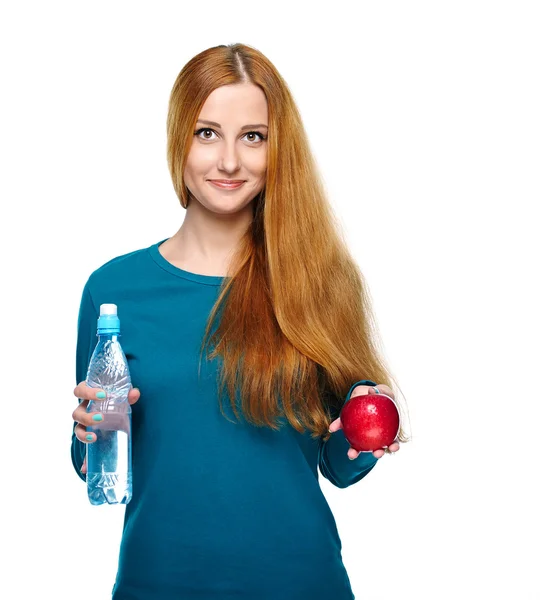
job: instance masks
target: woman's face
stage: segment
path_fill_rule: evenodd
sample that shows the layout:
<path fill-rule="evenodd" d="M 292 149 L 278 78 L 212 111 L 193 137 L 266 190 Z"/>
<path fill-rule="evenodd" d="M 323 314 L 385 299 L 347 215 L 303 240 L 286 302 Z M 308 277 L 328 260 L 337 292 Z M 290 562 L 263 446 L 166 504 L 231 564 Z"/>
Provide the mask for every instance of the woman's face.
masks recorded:
<path fill-rule="evenodd" d="M 268 110 L 267 101 L 262 89 L 253 84 L 245 83 L 219 87 L 210 94 L 203 106 L 196 125 L 192 143 L 184 173 L 184 181 L 191 195 L 204 207 L 217 214 L 233 214 L 246 207 L 262 190 L 266 181 L 268 122 Z M 243 180 L 242 185 L 234 189 L 222 189 L 209 182 L 214 179 L 225 180 Z"/>

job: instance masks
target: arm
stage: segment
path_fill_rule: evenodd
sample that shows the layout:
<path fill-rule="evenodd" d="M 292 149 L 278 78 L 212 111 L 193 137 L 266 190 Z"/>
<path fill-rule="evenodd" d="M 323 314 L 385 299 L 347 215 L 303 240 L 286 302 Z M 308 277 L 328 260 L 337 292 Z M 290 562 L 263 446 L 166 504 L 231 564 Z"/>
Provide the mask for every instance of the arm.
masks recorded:
<path fill-rule="evenodd" d="M 369 473 L 375 465 L 378 460 L 371 452 L 361 452 L 357 458 L 351 461 L 347 454 L 350 445 L 341 429 L 331 434 L 327 442 L 319 440 L 318 461 L 319 468 L 323 476 L 337 487 L 341 488 L 345 488 L 359 481 Z M 374 386 L 377 384 L 369 380 L 362 380 L 353 384 L 346 397 L 346 401 L 349 399 L 354 388 L 359 385 L 369 385 Z M 333 418 L 338 418 L 339 414 Z"/>
<path fill-rule="evenodd" d="M 88 367 L 96 342 L 97 321 L 98 315 L 90 294 L 88 280 L 84 287 L 80 305 L 77 328 L 76 361 L 76 385 L 86 379 Z M 71 451 L 71 457 L 73 466 L 80 478 L 86 482 L 86 475 L 81 473 L 80 470 L 86 455 L 86 445 L 76 438 L 74 430 L 72 430 Z M 74 421 L 73 428 L 78 424 Z"/>

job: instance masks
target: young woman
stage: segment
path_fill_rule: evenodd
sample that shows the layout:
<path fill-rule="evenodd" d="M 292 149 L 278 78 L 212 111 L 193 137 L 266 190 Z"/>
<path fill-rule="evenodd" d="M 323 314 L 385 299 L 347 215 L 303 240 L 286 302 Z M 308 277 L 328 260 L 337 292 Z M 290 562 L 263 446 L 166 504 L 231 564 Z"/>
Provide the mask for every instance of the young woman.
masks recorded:
<path fill-rule="evenodd" d="M 186 214 L 181 226 L 175 234 L 149 246 L 112 259 L 91 274 L 83 290 L 78 323 L 76 397 L 82 401 L 73 413 L 72 458 L 75 469 L 85 481 L 85 445 L 97 439 L 86 440 L 86 427 L 96 423 L 84 409 L 99 390 L 85 385 L 87 367 L 96 342 L 97 310 L 102 303 L 117 303 L 124 344 L 132 379 L 140 386 L 131 390 L 133 437 L 133 496 L 126 510 L 113 598 L 119 600 L 171 600 L 182 598 L 234 600 L 321 599 L 350 600 L 354 597 L 343 562 L 335 520 L 318 483 L 318 471 L 340 489 L 358 482 L 369 473 L 385 450 L 359 454 L 345 439 L 339 415 L 342 404 L 354 394 L 383 392 L 394 398 L 393 381 L 377 351 L 371 307 L 362 275 L 343 242 L 314 163 L 298 110 L 285 82 L 271 63 L 257 49 L 241 44 L 215 46 L 195 56 L 180 72 L 171 91 L 167 122 L 167 159 L 175 191 Z M 395 452 L 407 438 L 401 427 L 398 439 L 385 452 Z"/>

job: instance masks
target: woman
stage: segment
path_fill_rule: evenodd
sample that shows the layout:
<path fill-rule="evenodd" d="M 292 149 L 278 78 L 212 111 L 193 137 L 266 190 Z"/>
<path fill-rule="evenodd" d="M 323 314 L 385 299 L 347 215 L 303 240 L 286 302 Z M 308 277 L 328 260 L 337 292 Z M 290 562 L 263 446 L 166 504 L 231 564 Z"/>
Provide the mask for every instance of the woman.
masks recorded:
<path fill-rule="evenodd" d="M 113 599 L 163 600 L 183 598 L 238 600 L 354 598 L 343 562 L 335 520 L 319 485 L 317 469 L 336 486 L 344 488 L 366 477 L 385 450 L 362 454 L 350 447 L 341 429 L 340 408 L 354 394 L 384 392 L 394 398 L 392 382 L 373 342 L 371 308 L 361 274 L 341 240 L 314 163 L 300 117 L 286 84 L 271 63 L 253 47 L 237 44 L 211 48 L 194 57 L 180 72 L 171 92 L 167 122 L 167 157 L 175 191 L 187 214 L 174 236 L 111 260 L 92 273 L 83 291 L 78 322 L 76 397 L 83 400 L 73 414 L 72 461 L 85 481 L 85 450 L 87 427 L 96 423 L 84 409 L 99 390 L 85 386 L 86 371 L 96 340 L 97 308 L 103 303 L 117 303 L 122 329 L 123 345 L 132 377 L 141 386 L 131 390 L 133 434 L 133 496 L 126 509 Z M 386 451 L 394 453 L 407 438 L 401 428 L 398 438 Z M 212 352 L 202 361 L 203 351 L 212 346 Z"/>

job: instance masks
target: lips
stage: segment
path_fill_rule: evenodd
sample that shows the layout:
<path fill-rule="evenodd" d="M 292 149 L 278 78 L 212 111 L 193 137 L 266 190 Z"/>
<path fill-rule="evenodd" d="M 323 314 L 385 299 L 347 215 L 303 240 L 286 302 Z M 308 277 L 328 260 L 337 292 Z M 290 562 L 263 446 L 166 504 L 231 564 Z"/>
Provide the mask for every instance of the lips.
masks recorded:
<path fill-rule="evenodd" d="M 235 189 L 240 187 L 246 181 L 240 180 L 207 180 L 212 184 L 222 189 Z"/>

